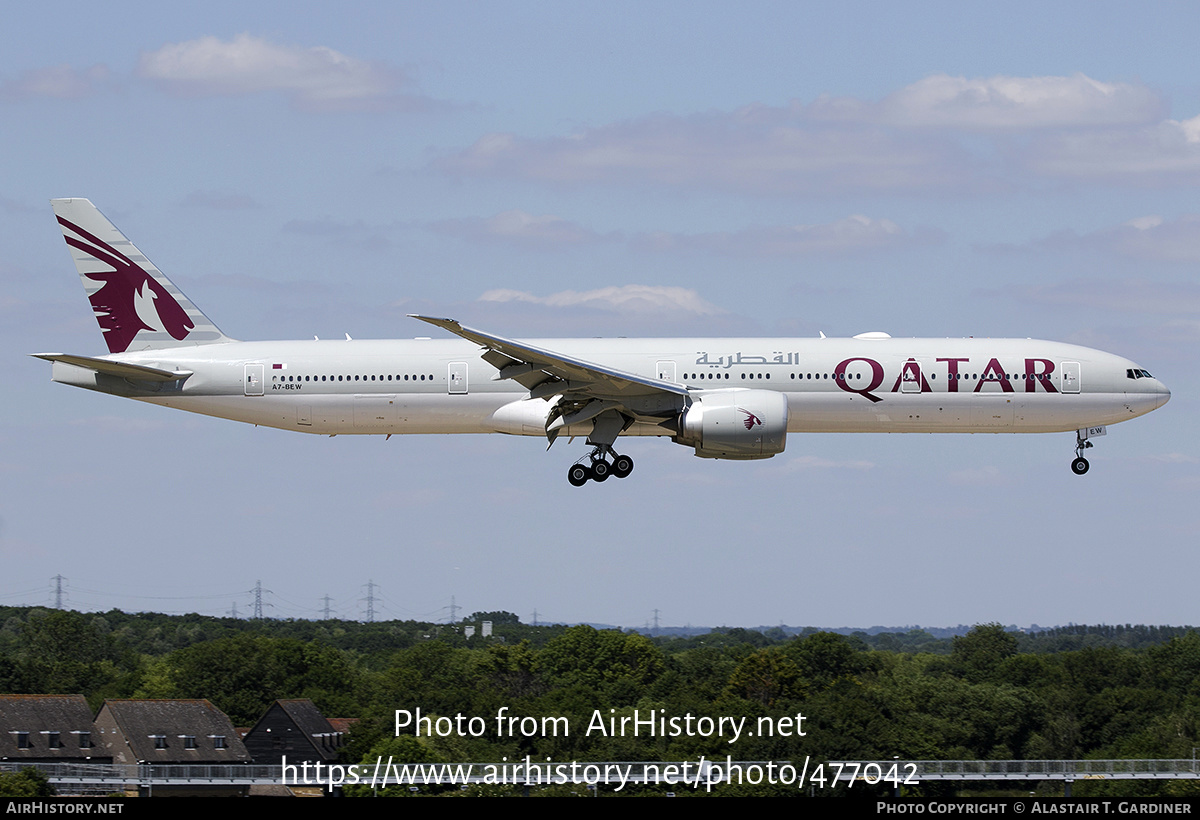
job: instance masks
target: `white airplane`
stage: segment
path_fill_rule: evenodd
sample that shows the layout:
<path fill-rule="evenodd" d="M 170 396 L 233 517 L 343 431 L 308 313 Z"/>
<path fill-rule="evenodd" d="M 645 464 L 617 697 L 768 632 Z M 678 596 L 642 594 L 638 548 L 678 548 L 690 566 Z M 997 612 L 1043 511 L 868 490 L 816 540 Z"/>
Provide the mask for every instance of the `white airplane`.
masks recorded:
<path fill-rule="evenodd" d="M 216 417 L 313 434 L 388 434 L 504 433 L 555 438 L 584 436 L 593 450 L 570 466 L 568 479 L 575 486 L 630 474 L 634 462 L 613 449 L 619 435 L 665 436 L 704 457 L 742 460 L 768 458 L 783 452 L 788 432 L 1078 433 L 1072 471 L 1082 476 L 1090 467 L 1082 452 L 1111 424 L 1143 415 L 1167 403 L 1171 393 L 1162 383 L 1128 359 L 1081 346 L 1030 339 L 895 339 L 877 331 L 849 338 L 689 338 L 512 340 L 465 327 L 451 319 L 413 316 L 461 338 L 244 342 L 227 337 L 86 199 L 52 199 L 52 205 L 110 352 L 99 357 L 46 353 L 33 355 L 52 362 L 53 381 Z"/>

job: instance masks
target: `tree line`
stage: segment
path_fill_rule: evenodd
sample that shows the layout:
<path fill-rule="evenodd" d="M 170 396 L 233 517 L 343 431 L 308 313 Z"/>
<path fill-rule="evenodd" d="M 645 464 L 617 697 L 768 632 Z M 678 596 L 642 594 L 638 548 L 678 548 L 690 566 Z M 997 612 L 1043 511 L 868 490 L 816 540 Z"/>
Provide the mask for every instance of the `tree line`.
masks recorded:
<path fill-rule="evenodd" d="M 1190 758 L 1200 743 L 1200 633 L 1186 627 L 1065 628 L 1021 636 L 997 624 L 977 625 L 966 634 L 943 640 L 921 632 L 840 635 L 813 629 L 782 636 L 734 628 L 683 638 L 662 638 L 585 626 L 528 626 L 509 613 L 476 613 L 464 621 L 493 620 L 494 637 L 466 637 L 460 626 L 413 622 L 265 621 L 111 612 L 97 614 L 30 608 L 0 608 L 0 692 L 84 694 L 95 710 L 107 698 L 208 698 L 240 725 L 251 726 L 276 698 L 311 698 L 326 716 L 358 718 L 342 753 L 347 763 L 388 755 L 398 762 L 534 760 L 663 760 L 733 758 L 747 760 Z M 741 736 L 734 745 L 722 736 L 634 736 L 582 731 L 600 710 L 604 718 L 657 715 L 780 721 L 804 714 L 804 736 Z M 427 716 L 484 718 L 487 728 L 477 736 L 461 733 L 417 737 L 410 728 L 395 736 L 395 710 L 418 708 Z M 1076 783 L 1075 794 L 1190 793 L 1192 780 L 1168 782 Z M 497 715 L 565 719 L 569 733 L 498 733 L 493 718 Z M 928 795 L 942 788 L 929 783 L 920 787 Z"/>

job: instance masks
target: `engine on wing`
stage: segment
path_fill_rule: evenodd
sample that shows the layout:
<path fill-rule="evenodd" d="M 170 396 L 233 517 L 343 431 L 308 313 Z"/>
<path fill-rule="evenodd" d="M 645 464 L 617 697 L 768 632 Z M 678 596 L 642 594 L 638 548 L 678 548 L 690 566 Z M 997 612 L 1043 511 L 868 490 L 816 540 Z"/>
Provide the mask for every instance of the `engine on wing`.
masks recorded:
<path fill-rule="evenodd" d="M 788 419 L 786 394 L 771 391 L 746 389 L 695 392 L 691 405 L 680 416 L 678 422 L 679 434 L 673 439 L 678 443 L 694 447 L 698 457 L 746 460 L 768 458 L 784 451 Z"/>

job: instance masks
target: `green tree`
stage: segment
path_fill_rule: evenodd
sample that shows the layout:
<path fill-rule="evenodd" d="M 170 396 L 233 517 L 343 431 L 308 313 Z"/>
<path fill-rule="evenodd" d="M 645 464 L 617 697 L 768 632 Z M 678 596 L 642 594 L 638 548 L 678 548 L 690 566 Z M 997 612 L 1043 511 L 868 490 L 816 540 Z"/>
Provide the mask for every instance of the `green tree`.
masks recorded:
<path fill-rule="evenodd" d="M 17 667 L 22 685 L 30 692 L 53 694 L 95 693 L 108 688 L 113 695 L 118 694 L 116 683 L 126 674 L 137 668 L 137 658 L 132 652 L 119 646 L 112 637 L 104 633 L 95 621 L 77 612 L 54 610 L 32 610 L 22 626 L 17 645 Z"/>
<path fill-rule="evenodd" d="M 148 680 L 156 689 L 141 692 L 145 696 L 184 698 L 207 698 L 228 714 L 235 724 L 253 725 L 275 699 L 310 698 L 327 715 L 353 714 L 359 708 L 355 694 L 359 675 L 341 652 L 331 647 L 291 639 L 262 637 L 245 634 L 201 643 L 172 653 Z"/>
<path fill-rule="evenodd" d="M 375 772 L 378 763 L 380 770 L 386 774 L 390 771 L 387 767 L 394 765 L 398 767 L 408 764 L 434 764 L 444 762 L 443 758 L 430 748 L 423 740 L 411 735 L 406 734 L 382 739 L 374 745 L 359 763 L 361 772 Z M 407 785 L 392 785 L 382 788 L 373 788 L 368 785 L 357 784 L 345 786 L 344 793 L 346 797 L 408 797 L 411 793 Z"/>
<path fill-rule="evenodd" d="M 729 677 L 728 692 L 732 695 L 756 702 L 769 709 L 775 707 L 780 700 L 802 697 L 806 691 L 799 669 L 783 652 L 776 648 L 768 648 L 755 651 L 742 660 Z"/>
<path fill-rule="evenodd" d="M 524 698 L 541 694 L 547 689 L 535 669 L 537 654 L 526 640 L 516 645 L 494 644 L 489 646 L 482 657 L 478 658 L 476 669 L 483 685 L 490 687 L 503 695 L 507 699 Z"/>
<path fill-rule="evenodd" d="M 628 705 L 640 697 L 638 690 L 652 682 L 665 671 L 665 663 L 660 650 L 646 637 L 636 633 L 624 633 L 613 630 L 599 631 L 592 627 L 581 625 L 569 629 L 561 636 L 549 642 L 538 654 L 537 668 L 553 686 L 580 685 L 595 692 L 610 696 L 624 695 L 619 703 L 609 703 L 613 706 Z"/>
<path fill-rule="evenodd" d="M 0 796 L 21 798 L 34 797 L 50 797 L 56 794 L 54 787 L 50 784 L 46 775 L 38 769 L 32 768 L 25 768 L 17 772 L 0 773 Z"/>
<path fill-rule="evenodd" d="M 787 647 L 786 653 L 804 677 L 819 689 L 827 688 L 840 679 L 852 678 L 866 670 L 867 666 L 864 653 L 857 651 L 849 639 L 842 635 L 828 632 L 817 632 L 806 637 L 794 639 Z"/>
<path fill-rule="evenodd" d="M 1018 641 L 1016 636 L 1007 632 L 1001 624 L 993 622 L 974 626 L 966 636 L 956 636 L 953 641 L 951 664 L 961 675 L 971 681 L 978 682 L 990 677 L 1005 659 L 1017 653 Z"/>

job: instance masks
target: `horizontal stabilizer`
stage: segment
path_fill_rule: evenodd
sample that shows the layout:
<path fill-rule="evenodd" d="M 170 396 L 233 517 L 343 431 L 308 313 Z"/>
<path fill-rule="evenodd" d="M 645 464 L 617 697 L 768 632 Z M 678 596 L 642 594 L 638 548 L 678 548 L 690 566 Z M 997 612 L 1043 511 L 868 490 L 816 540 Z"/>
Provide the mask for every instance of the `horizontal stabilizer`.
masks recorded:
<path fill-rule="evenodd" d="M 43 360 L 67 364 L 122 378 L 158 382 L 168 382 L 182 380 L 192 375 L 192 371 L 171 371 L 135 364 L 126 363 L 103 359 L 57 353 L 29 354 Z"/>

